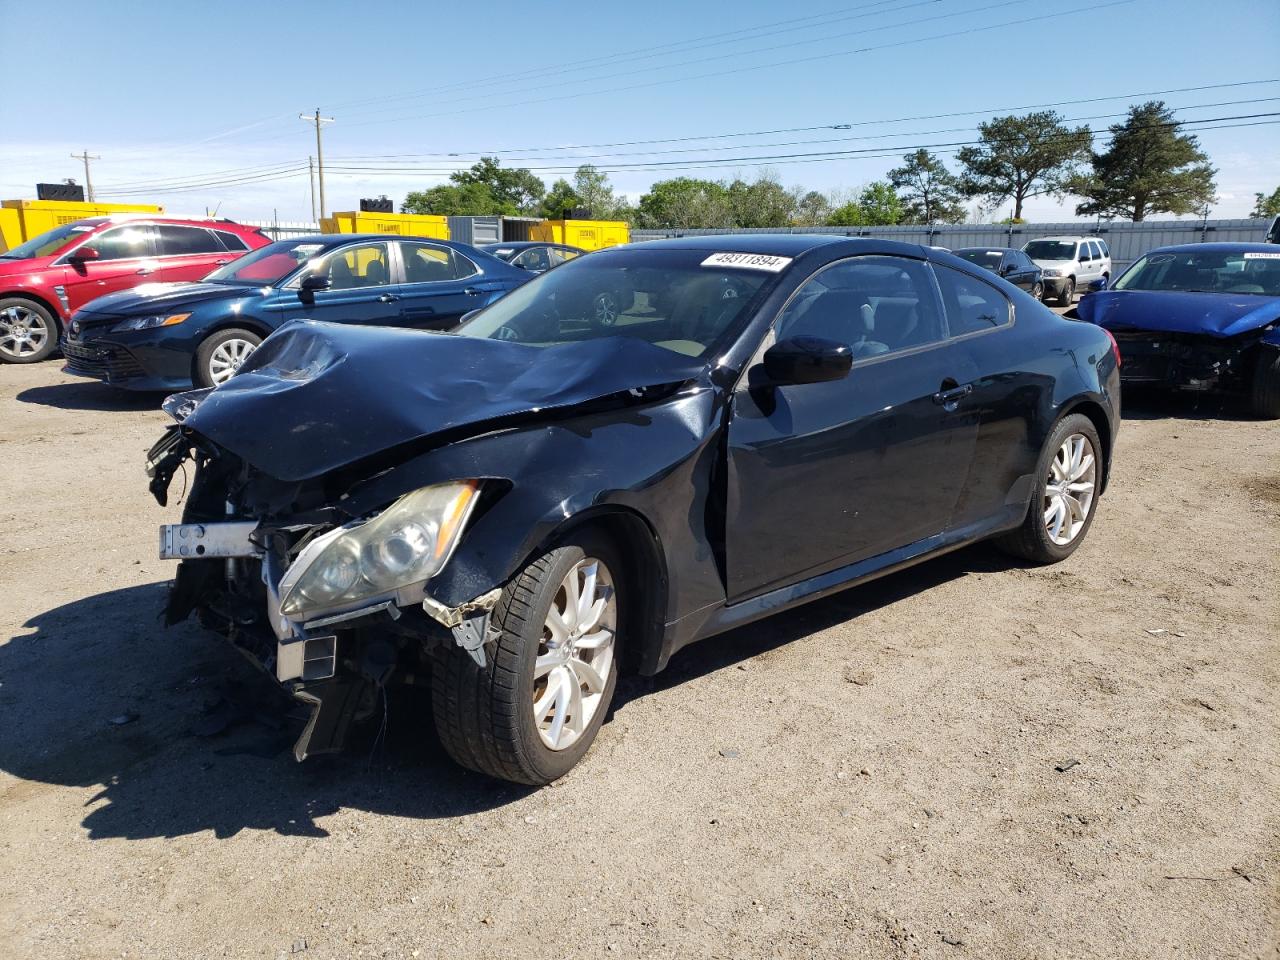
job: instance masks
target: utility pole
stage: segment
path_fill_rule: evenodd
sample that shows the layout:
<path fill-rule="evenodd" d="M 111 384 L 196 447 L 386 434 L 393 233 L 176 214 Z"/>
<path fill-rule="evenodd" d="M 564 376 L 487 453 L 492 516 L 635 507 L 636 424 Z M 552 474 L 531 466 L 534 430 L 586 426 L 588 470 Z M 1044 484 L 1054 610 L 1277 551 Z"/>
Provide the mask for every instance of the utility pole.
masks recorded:
<path fill-rule="evenodd" d="M 97 155 L 89 155 L 86 149 L 80 154 L 71 154 L 70 156 L 74 159 L 82 160 L 84 164 L 86 188 L 87 201 L 92 203 L 95 199 L 94 192 L 90 172 L 90 161 L 102 159 Z"/>
<path fill-rule="evenodd" d="M 316 185 L 314 163 L 314 157 L 308 156 L 308 164 L 310 183 L 311 209 L 312 217 L 313 222 L 317 220 L 316 195 Z"/>
<path fill-rule="evenodd" d="M 308 114 L 299 114 L 299 119 L 309 122 L 314 122 L 315 126 L 317 152 L 316 161 L 319 188 L 319 216 L 323 219 L 326 215 L 326 209 L 324 185 L 323 160 L 321 129 L 323 123 L 334 122 L 334 118 L 321 117 L 318 107 L 313 116 Z"/>

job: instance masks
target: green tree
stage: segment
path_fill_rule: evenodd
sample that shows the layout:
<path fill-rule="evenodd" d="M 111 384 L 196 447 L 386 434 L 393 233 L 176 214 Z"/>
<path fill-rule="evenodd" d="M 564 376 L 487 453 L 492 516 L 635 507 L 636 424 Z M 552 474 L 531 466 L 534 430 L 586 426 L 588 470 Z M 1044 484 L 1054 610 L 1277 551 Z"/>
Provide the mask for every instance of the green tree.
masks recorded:
<path fill-rule="evenodd" d="M 1269 218 L 1280 216 L 1280 187 L 1278 187 L 1268 196 L 1262 193 L 1255 193 L 1255 206 L 1250 216 L 1256 218 Z"/>
<path fill-rule="evenodd" d="M 503 168 L 495 157 L 483 157 L 468 170 L 456 172 L 449 177 L 451 181 L 461 186 L 480 184 L 487 186 L 492 195 L 504 209 L 500 211 L 512 215 L 520 214 L 529 215 L 535 214 L 546 191 L 545 184 L 526 168 Z"/>
<path fill-rule="evenodd" d="M 1091 153 L 1092 135 L 1088 126 L 1070 129 L 1057 112 L 1043 111 L 1020 116 L 998 117 L 979 126 L 980 143 L 960 149 L 957 156 L 964 169 L 960 180 L 966 196 L 983 198 L 986 207 L 992 210 L 1011 198 L 1014 205 L 1012 217 L 1021 219 L 1025 200 L 1041 195 L 1064 196 L 1069 192 L 1069 185 Z"/>
<path fill-rule="evenodd" d="M 562 178 L 554 182 L 542 202 L 539 215 L 547 219 L 560 219 L 566 209 L 584 205 L 582 199 L 574 187 L 567 181 Z"/>
<path fill-rule="evenodd" d="M 737 178 L 725 188 L 734 226 L 748 228 L 790 226 L 795 210 L 795 203 L 793 194 L 785 189 L 774 175 L 764 172 L 751 184 Z"/>
<path fill-rule="evenodd" d="M 862 222 L 867 225 L 892 225 L 900 223 L 903 217 L 903 210 L 901 202 L 891 183 L 884 181 L 874 181 L 865 188 L 859 198 L 858 205 L 862 214 Z"/>
<path fill-rule="evenodd" d="M 718 182 L 685 177 L 655 182 L 639 200 L 636 213 L 636 225 L 645 228 L 685 229 L 703 227 L 733 227 L 733 217 L 725 186 Z"/>
<path fill-rule="evenodd" d="M 967 213 L 962 202 L 963 195 L 959 181 L 946 167 L 942 161 L 925 149 L 920 149 L 903 157 L 903 165 L 888 171 L 889 181 L 898 193 L 903 205 L 903 222 L 923 224 L 944 223 L 962 223 Z"/>
<path fill-rule="evenodd" d="M 1086 198 L 1076 208 L 1076 214 L 1141 221 L 1150 213 L 1184 214 L 1199 211 L 1215 199 L 1214 171 L 1194 136 L 1180 134 L 1172 111 L 1161 101 L 1152 101 L 1131 108 L 1125 120 L 1110 127 L 1111 144 L 1103 153 L 1091 153 L 1091 171 L 1077 176 L 1070 183 L 1070 191 Z"/>
<path fill-rule="evenodd" d="M 594 219 L 603 220 L 617 219 L 620 208 L 626 204 L 615 196 L 607 174 L 588 164 L 579 167 L 574 175 L 573 187 L 579 199 L 578 205 L 588 208 Z"/>
<path fill-rule="evenodd" d="M 414 214 L 429 214 L 449 216 L 481 216 L 515 212 L 507 208 L 495 198 L 487 185 L 478 183 L 465 184 L 444 184 L 421 191 L 410 192 L 401 208 L 402 212 Z"/>
<path fill-rule="evenodd" d="M 865 224 L 862 208 L 857 201 L 852 201 L 838 207 L 830 212 L 825 222 L 827 226 L 861 226 Z"/>
<path fill-rule="evenodd" d="M 798 226 L 807 226 L 824 224 L 833 211 L 830 199 L 820 191 L 804 191 L 801 187 L 797 187 L 792 190 L 793 206 L 793 223 Z"/>

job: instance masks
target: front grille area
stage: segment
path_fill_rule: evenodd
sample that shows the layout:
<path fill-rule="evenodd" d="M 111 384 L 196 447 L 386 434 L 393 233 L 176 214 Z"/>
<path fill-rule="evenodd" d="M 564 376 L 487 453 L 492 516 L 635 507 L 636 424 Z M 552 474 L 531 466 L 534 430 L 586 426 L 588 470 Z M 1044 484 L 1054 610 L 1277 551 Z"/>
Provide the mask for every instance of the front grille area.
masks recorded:
<path fill-rule="evenodd" d="M 1121 378 L 1126 381 L 1159 383 L 1194 388 L 1203 388 L 1232 377 L 1240 371 L 1242 345 L 1237 338 L 1216 338 L 1204 335 L 1170 333 L 1131 329 L 1111 329 L 1122 356 Z"/>
<path fill-rule="evenodd" d="M 92 377 L 114 383 L 136 378 L 143 376 L 143 370 L 134 357 L 127 351 L 117 347 L 99 348 L 68 340 L 64 338 L 60 345 L 68 371 L 79 375 Z"/>

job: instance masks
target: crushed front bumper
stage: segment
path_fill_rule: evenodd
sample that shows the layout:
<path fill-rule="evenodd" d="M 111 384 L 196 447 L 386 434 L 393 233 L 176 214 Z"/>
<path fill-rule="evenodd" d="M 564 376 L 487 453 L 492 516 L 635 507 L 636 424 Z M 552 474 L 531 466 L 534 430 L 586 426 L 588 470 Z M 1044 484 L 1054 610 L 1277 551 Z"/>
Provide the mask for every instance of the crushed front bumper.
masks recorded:
<path fill-rule="evenodd" d="M 1158 385 L 1186 391 L 1210 391 L 1242 384 L 1246 371 L 1243 353 L 1246 346 L 1234 338 L 1218 338 L 1200 335 L 1113 329 L 1112 333 L 1116 340 L 1122 358 L 1121 383 Z"/>

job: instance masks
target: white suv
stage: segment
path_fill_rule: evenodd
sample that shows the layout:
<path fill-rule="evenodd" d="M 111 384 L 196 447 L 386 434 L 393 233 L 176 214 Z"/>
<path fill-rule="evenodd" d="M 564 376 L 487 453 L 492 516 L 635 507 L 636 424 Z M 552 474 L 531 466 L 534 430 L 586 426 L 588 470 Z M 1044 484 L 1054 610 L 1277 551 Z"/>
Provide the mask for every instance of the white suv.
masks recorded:
<path fill-rule="evenodd" d="M 1076 291 L 1101 277 L 1109 280 L 1111 273 L 1111 259 L 1109 249 L 1105 241 L 1097 237 L 1083 236 L 1058 236 L 1040 238 L 1027 242 L 1021 249 L 1041 268 L 1046 300 L 1053 297 L 1060 306 L 1071 306 Z"/>

